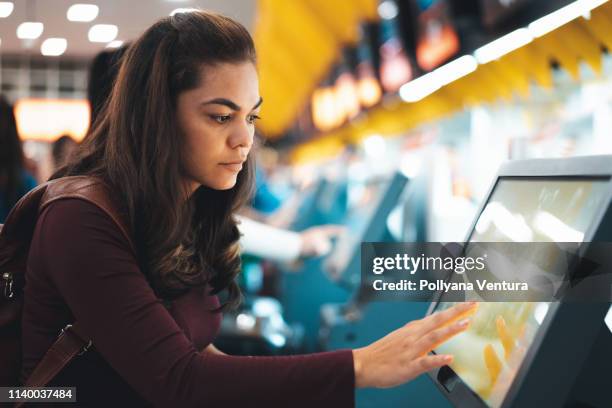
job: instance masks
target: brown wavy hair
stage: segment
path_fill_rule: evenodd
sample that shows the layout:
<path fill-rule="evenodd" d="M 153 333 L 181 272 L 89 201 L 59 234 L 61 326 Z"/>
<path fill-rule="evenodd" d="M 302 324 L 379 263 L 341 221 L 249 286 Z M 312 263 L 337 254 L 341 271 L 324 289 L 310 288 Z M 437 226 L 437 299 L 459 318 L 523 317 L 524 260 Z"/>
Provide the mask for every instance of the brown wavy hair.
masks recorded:
<path fill-rule="evenodd" d="M 238 176 L 236 185 L 232 189 L 221 191 L 201 186 L 187 199 L 184 189 L 183 147 L 184 139 L 180 133 L 176 114 L 177 98 L 180 93 L 197 87 L 201 80 L 202 66 L 224 63 L 256 62 L 255 48 L 251 37 L 244 27 L 230 18 L 206 11 L 176 14 L 158 21 L 130 46 L 122 60 L 110 97 L 103 107 L 88 136 L 71 162 L 57 171 L 51 178 L 85 174 L 100 177 L 107 183 L 122 205 L 133 234 L 139 263 L 157 295 L 164 299 L 172 299 L 192 288 L 210 284 L 213 295 L 226 290 L 227 296 L 223 308 L 240 303 L 240 291 L 235 279 L 241 268 L 238 246 L 239 234 L 233 213 L 248 200 L 252 191 L 253 166 L 251 154 Z"/>

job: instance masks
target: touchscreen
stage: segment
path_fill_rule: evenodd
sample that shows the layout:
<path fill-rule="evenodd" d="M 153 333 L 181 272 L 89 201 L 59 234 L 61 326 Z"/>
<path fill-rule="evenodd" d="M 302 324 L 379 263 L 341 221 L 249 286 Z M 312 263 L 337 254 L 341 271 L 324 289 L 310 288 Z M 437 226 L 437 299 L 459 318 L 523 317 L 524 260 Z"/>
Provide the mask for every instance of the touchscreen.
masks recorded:
<path fill-rule="evenodd" d="M 466 246 L 466 252 L 470 251 L 470 242 L 583 242 L 585 234 L 602 206 L 608 184 L 606 179 L 550 179 L 500 178 L 478 220 Z M 536 337 L 549 309 L 549 304 L 544 302 L 482 302 L 473 318 L 470 328 L 437 348 L 435 353 L 452 353 L 455 358 L 450 367 L 463 381 L 491 407 L 497 407 L 501 405 L 529 348 Z M 526 251 L 517 255 L 517 267 L 525 263 L 525 257 L 539 264 L 547 264 L 540 259 L 549 255 L 535 251 Z M 445 302 L 443 295 L 434 311 L 450 307 L 455 303 Z M 470 300 L 480 300 L 475 292 Z"/>

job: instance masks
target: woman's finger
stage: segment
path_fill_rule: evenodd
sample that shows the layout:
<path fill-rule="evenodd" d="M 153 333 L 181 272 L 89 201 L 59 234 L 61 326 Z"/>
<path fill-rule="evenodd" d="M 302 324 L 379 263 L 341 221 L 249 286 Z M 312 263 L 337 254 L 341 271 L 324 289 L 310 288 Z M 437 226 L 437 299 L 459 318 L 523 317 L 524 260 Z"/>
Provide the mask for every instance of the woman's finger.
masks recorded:
<path fill-rule="evenodd" d="M 442 355 L 427 355 L 419 358 L 415 360 L 410 364 L 413 371 L 415 377 L 421 374 L 432 370 L 452 363 L 453 359 L 453 355 L 440 354 Z"/>
<path fill-rule="evenodd" d="M 466 303 L 461 303 L 443 311 L 435 313 L 421 320 L 421 321 L 417 329 L 420 335 L 423 335 L 430 332 L 435 329 L 449 324 L 462 318 L 464 318 L 472 314 L 476 311 L 478 304 L 477 302 L 464 302 Z"/>
<path fill-rule="evenodd" d="M 420 355 L 429 352 L 455 335 L 465 330 L 469 327 L 470 319 L 466 318 L 452 324 L 438 328 L 427 333 L 420 337 L 414 344 L 414 350 Z"/>

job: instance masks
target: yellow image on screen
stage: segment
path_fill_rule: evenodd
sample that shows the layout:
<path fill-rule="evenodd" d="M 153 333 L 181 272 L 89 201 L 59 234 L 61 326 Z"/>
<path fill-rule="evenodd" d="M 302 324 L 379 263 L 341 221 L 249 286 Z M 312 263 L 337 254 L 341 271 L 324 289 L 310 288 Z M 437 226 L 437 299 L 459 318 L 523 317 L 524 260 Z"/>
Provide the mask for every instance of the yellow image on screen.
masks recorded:
<path fill-rule="evenodd" d="M 548 304 L 544 302 L 539 303 L 529 302 L 490 302 L 480 304 L 477 312 L 472 318 L 472 324 L 467 331 L 455 337 L 437 348 L 436 352 L 454 354 L 454 360 L 450 366 L 461 379 L 486 402 L 493 407 L 500 405 L 525 355 L 535 336 L 540 325 L 548 310 Z M 453 301 L 439 304 L 439 311 L 454 305 Z"/>

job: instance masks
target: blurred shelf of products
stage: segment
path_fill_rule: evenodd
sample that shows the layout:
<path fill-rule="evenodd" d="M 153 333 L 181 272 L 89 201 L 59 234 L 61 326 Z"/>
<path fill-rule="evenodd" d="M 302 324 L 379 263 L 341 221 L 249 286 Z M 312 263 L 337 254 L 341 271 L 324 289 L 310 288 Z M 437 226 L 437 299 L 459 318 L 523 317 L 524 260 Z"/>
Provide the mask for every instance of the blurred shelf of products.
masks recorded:
<path fill-rule="evenodd" d="M 379 47 L 378 59 L 368 62 L 378 67 L 370 72 L 378 73 L 379 85 L 385 91 L 372 109 L 362 102 L 359 113 L 346 104 L 344 96 L 358 91 L 346 91 L 346 57 L 333 69 L 330 74 L 314 92 L 306 111 L 286 135 L 295 139 L 297 147 L 291 151 L 295 162 L 321 159 L 326 153 L 333 157 L 346 143 L 356 142 L 372 134 L 395 136 L 464 110 L 476 107 L 520 103 L 529 104 L 540 90 L 545 89 L 552 93 L 565 84 L 554 75 L 555 71 L 564 71 L 578 84 L 604 82 L 609 73 L 604 70 L 604 62 L 610 42 L 610 5 L 600 1 L 572 2 L 539 18 L 535 14 L 511 24 L 506 21 L 511 10 L 497 10 L 484 1 L 482 11 L 494 14 L 484 14 L 480 29 L 465 23 L 466 17 L 456 18 L 455 26 L 462 43 L 453 49 L 455 41 L 440 31 L 438 40 L 450 44 L 436 49 L 453 50 L 438 59 L 435 69 L 425 70 L 419 60 L 419 44 L 433 44 L 432 40 L 414 33 L 411 41 L 402 41 L 417 46 L 404 46 L 405 52 L 397 52 L 389 63 L 388 43 L 403 43 L 397 39 L 384 41 Z M 379 29 L 383 37 L 394 31 L 384 27 L 395 25 L 401 27 L 402 8 L 392 2 L 382 2 L 378 10 L 387 18 L 382 18 Z M 452 26 L 447 14 L 448 7 L 432 8 L 436 10 L 441 13 L 435 27 Z M 517 3 L 527 10 L 539 2 L 513 2 L 514 14 L 521 11 Z M 385 83 L 391 83 L 397 78 L 407 80 L 398 87 L 385 87 Z M 498 25 L 499 37 L 487 34 L 487 21 L 492 31 Z M 375 57 L 377 49 L 368 54 Z"/>

